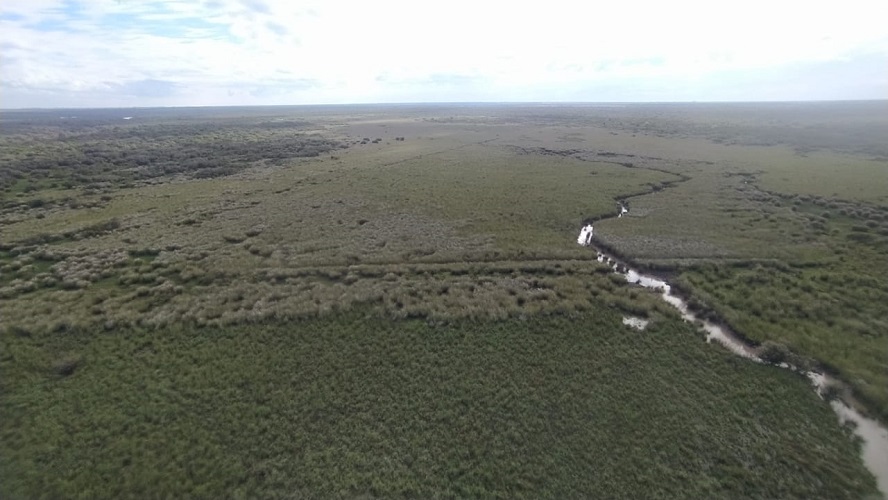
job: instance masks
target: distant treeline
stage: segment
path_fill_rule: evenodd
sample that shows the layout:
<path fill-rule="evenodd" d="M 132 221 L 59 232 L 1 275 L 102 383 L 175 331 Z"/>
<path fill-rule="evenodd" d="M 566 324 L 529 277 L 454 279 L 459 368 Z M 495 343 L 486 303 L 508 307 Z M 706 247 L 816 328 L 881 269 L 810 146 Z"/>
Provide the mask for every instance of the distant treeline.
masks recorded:
<path fill-rule="evenodd" d="M 0 191 L 31 191 L 51 187 L 69 187 L 102 183 L 120 185 L 139 180 L 175 175 L 196 178 L 218 177 L 233 174 L 263 160 L 277 164 L 291 158 L 314 157 L 342 147 L 339 142 L 311 133 L 307 121 L 289 121 L 222 120 L 206 122 L 128 124 L 93 126 L 90 121 L 69 121 L 63 126 L 47 126 L 45 116 L 30 122 L 4 122 L 3 133 L 0 137 Z"/>

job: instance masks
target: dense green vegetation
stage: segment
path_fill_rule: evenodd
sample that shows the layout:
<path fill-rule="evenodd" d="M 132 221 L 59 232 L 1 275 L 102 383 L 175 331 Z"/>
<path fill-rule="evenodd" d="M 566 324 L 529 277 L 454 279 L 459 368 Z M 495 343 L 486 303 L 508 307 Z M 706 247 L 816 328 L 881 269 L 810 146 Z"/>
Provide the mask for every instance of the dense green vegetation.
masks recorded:
<path fill-rule="evenodd" d="M 594 221 L 596 244 L 667 276 L 698 310 L 722 320 L 741 335 L 839 375 L 868 413 L 888 421 L 888 333 L 883 304 L 888 303 L 888 171 L 878 134 L 885 116 L 857 106 L 813 106 L 517 106 L 270 108 L 167 110 L 83 110 L 72 120 L 67 111 L 9 112 L 0 116 L 0 407 L 2 496 L 283 496 L 386 496 L 859 497 L 875 490 L 854 442 L 801 376 L 741 360 L 704 343 L 655 292 L 630 285 L 575 242 L 580 225 Z M 621 314 L 651 320 L 643 333 L 620 325 Z M 618 201 L 630 205 L 629 215 L 617 219 Z"/>
<path fill-rule="evenodd" d="M 312 132 L 307 122 L 291 120 L 258 121 L 241 118 L 219 118 L 207 121 L 130 123 L 113 125 L 73 120 L 73 124 L 66 128 L 19 124 L 0 137 L 0 190 L 8 192 L 31 192 L 49 188 L 82 186 L 98 190 L 107 187 L 133 186 L 135 182 L 176 175 L 194 178 L 209 178 L 234 174 L 258 162 L 277 164 L 290 158 L 311 157 L 342 147 L 340 143 Z M 33 198 L 29 203 L 33 204 L 42 198 Z"/>
<path fill-rule="evenodd" d="M 418 320 L 391 321 L 351 315 L 331 319 L 231 328 L 131 330 L 2 337 L 2 497 L 232 496 L 249 498 L 300 495 L 327 497 L 568 497 L 605 496 L 613 498 L 667 497 L 859 498 L 874 491 L 874 481 L 862 473 L 853 442 L 835 422 L 835 417 L 797 375 L 746 362 L 705 344 L 689 326 L 671 318 L 639 332 L 620 325 L 618 313 L 603 307 L 576 317 L 536 316 L 524 320 L 429 322 Z"/>
<path fill-rule="evenodd" d="M 677 275 L 675 283 L 694 299 L 694 305 L 723 319 L 742 335 L 756 342 L 775 341 L 787 344 L 796 352 L 819 361 L 829 370 L 843 375 L 872 412 L 884 421 L 888 419 L 888 327 L 884 309 L 888 297 L 888 202 L 867 195 L 888 186 L 888 167 L 875 174 L 875 165 L 865 165 L 863 176 L 848 182 L 845 188 L 868 177 L 872 186 L 861 192 L 861 199 L 853 200 L 758 189 L 758 173 L 694 172 L 691 180 L 664 191 L 631 200 L 635 216 L 603 223 L 604 239 L 616 249 L 651 266 Z M 854 178 L 854 169 L 829 173 L 830 181 L 840 190 L 841 177 Z M 813 161 L 810 169 L 825 172 L 827 168 Z M 806 178 L 804 168 L 798 167 L 793 177 Z M 675 227 L 674 220 L 686 221 Z"/>
<path fill-rule="evenodd" d="M 884 304 L 888 304 L 888 288 L 885 281 L 863 273 L 839 273 L 828 266 L 809 268 L 784 268 L 757 264 L 752 266 L 701 266 L 685 273 L 680 281 L 694 291 L 698 298 L 740 331 L 758 341 L 778 341 L 791 345 L 796 352 L 812 356 L 833 370 L 838 369 L 854 383 L 859 396 L 865 399 L 872 409 L 888 417 L 884 388 L 888 386 L 888 373 L 885 369 L 886 347 L 884 333 L 887 327 Z M 758 291 L 768 290 L 767 295 Z M 836 336 L 836 330 L 844 333 Z"/>

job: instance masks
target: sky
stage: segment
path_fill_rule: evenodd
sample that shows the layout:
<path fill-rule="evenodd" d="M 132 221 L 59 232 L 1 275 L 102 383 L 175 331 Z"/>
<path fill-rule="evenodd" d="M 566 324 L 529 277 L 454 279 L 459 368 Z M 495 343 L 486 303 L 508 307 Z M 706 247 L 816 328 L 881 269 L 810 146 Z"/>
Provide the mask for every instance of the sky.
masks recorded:
<path fill-rule="evenodd" d="M 115 107 L 435 102 L 645 102 L 888 99 L 888 31 L 883 0 L 654 1 L 532 0 L 519 1 L 450 0 L 437 2 L 386 0 L 168 0 L 1 0 L 0 5 L 0 108 L 59 107 Z"/>

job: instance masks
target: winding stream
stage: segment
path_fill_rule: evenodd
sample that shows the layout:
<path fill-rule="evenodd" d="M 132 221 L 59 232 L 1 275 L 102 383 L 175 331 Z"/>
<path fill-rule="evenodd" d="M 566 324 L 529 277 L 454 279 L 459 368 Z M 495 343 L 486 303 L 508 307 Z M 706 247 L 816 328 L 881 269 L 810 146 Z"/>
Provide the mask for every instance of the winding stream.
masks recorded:
<path fill-rule="evenodd" d="M 611 264 L 614 272 L 624 275 L 627 281 L 644 287 L 660 291 L 662 299 L 677 309 L 684 320 L 699 325 L 706 333 L 706 342 L 711 343 L 718 343 L 734 353 L 755 362 L 766 363 L 759 356 L 755 347 L 745 342 L 727 327 L 698 317 L 690 310 L 686 301 L 681 297 L 673 293 L 670 285 L 664 280 L 651 274 L 641 273 L 598 248 L 593 243 L 593 226 L 589 224 L 584 227 L 578 240 L 579 244 L 592 248 L 598 252 L 597 261 Z M 849 424 L 862 441 L 861 454 L 865 465 L 876 478 L 878 487 L 884 498 L 888 498 L 888 430 L 875 420 L 867 418 L 846 403 L 833 399 L 829 403 L 842 425 Z M 836 383 L 829 375 L 813 371 L 806 372 L 786 363 L 771 366 L 787 369 L 800 373 L 808 378 L 817 394 L 823 399 L 824 389 Z M 621 211 L 618 217 L 622 217 L 628 211 L 621 203 Z M 624 324 L 635 320 L 626 318 Z"/>

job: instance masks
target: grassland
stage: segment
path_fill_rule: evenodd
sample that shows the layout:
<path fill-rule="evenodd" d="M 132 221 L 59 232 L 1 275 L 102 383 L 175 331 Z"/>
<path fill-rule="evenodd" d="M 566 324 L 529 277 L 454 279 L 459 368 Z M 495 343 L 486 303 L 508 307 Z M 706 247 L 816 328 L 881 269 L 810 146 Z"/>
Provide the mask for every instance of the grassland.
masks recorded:
<path fill-rule="evenodd" d="M 525 320 L 461 320 L 435 325 L 422 320 L 391 321 L 357 314 L 279 324 L 197 329 L 131 330 L 4 338 L 2 468 L 4 497 L 102 497 L 139 496 L 238 497 L 553 497 L 600 496 L 631 498 L 720 497 L 859 498 L 874 491 L 874 481 L 862 473 L 853 442 L 831 412 L 796 375 L 743 361 L 705 344 L 691 327 L 671 317 L 639 332 L 620 325 L 620 312 L 603 306 L 575 317 L 537 315 Z"/>
<path fill-rule="evenodd" d="M 869 413 L 888 421 L 888 340 L 884 312 L 888 243 L 888 172 L 877 130 L 884 125 L 876 103 L 870 108 L 691 107 L 481 106 L 147 110 L 124 123 L 113 111 L 84 111 L 81 121 L 60 121 L 48 111 L 0 115 L 0 299 L 2 303 L 2 482 L 11 496 L 279 496 L 368 496 L 859 497 L 876 491 L 851 439 L 801 377 L 741 361 L 706 345 L 655 293 L 629 285 L 574 242 L 583 221 L 595 221 L 597 242 L 640 264 L 668 273 L 698 308 L 718 316 L 751 340 L 776 342 L 819 362 L 848 382 Z M 620 325 L 621 314 L 653 320 L 643 333 Z M 618 199 L 630 204 L 629 216 L 615 220 Z"/>
<path fill-rule="evenodd" d="M 844 375 L 875 416 L 888 421 L 888 329 L 884 305 L 888 299 L 888 283 L 883 277 L 888 270 L 888 166 L 885 161 L 820 152 L 802 156 L 786 148 L 745 149 L 744 163 L 732 162 L 719 169 L 706 167 L 681 169 L 691 179 L 672 188 L 632 199 L 630 217 L 605 221 L 600 226 L 605 243 L 631 258 L 674 275 L 676 284 L 695 298 L 695 305 L 720 317 L 744 336 L 755 342 L 776 341 L 789 345 L 795 352 L 821 361 L 827 369 Z"/>

